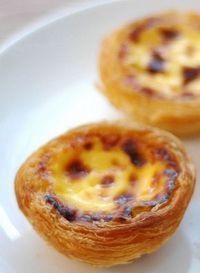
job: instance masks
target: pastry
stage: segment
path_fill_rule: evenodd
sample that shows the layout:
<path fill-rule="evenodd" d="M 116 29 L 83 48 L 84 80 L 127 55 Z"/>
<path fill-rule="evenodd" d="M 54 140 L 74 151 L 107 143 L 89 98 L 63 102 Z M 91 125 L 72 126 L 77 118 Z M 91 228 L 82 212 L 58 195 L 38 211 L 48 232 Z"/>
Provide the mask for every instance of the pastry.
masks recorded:
<path fill-rule="evenodd" d="M 15 189 L 18 203 L 20 208 L 37 231 L 52 245 L 65 255 L 97 266 L 110 266 L 129 262 L 145 254 L 153 252 L 166 242 L 176 230 L 181 220 L 192 195 L 195 181 L 195 177 L 193 165 L 179 140 L 169 133 L 143 125 L 117 122 L 109 123 L 104 122 L 82 126 L 72 130 L 56 138 L 45 145 L 28 158 L 18 171 L 15 182 Z"/>
<path fill-rule="evenodd" d="M 200 15 L 195 13 L 187 12 L 169 12 L 161 14 L 153 15 L 126 25 L 110 34 L 103 42 L 100 55 L 100 74 L 102 82 L 102 91 L 106 95 L 113 105 L 125 112 L 131 117 L 142 122 L 166 129 L 180 136 L 189 136 L 200 132 L 200 28 Z"/>

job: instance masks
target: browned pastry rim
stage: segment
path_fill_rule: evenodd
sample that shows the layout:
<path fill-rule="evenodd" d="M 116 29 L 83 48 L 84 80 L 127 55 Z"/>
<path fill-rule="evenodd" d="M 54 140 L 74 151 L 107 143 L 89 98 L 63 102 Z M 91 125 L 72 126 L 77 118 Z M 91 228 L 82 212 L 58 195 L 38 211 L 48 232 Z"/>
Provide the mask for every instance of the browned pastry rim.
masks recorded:
<path fill-rule="evenodd" d="M 100 54 L 100 61 L 99 65 L 102 84 L 102 91 L 107 96 L 111 103 L 129 115 L 130 117 L 143 122 L 166 129 L 178 135 L 185 136 L 193 135 L 200 132 L 200 94 L 199 90 L 200 80 L 200 53 L 199 46 L 200 35 L 199 31 L 200 27 L 200 15 L 193 12 L 183 12 L 173 11 L 154 15 L 138 20 L 123 27 L 113 32 L 103 41 Z"/>
<path fill-rule="evenodd" d="M 138 124 L 114 122 L 110 123 L 102 122 L 78 127 L 51 141 L 42 147 L 27 159 L 18 172 L 15 181 L 15 189 L 18 203 L 20 208 L 37 231 L 47 240 L 62 253 L 69 257 L 78 259 L 97 266 L 108 266 L 125 263 L 157 249 L 174 233 L 182 218 L 192 194 L 195 180 L 194 168 L 180 141 L 169 133 Z M 98 199 L 102 189 L 113 197 L 114 196 L 112 188 L 118 189 L 110 177 L 101 176 L 105 170 L 98 177 L 105 177 L 99 191 L 99 186 L 93 189 L 93 193 L 98 193 L 90 207 L 92 212 L 88 214 L 88 206 L 84 202 L 91 199 L 84 199 L 84 195 L 80 195 L 84 204 L 82 208 L 78 206 L 74 212 L 73 193 L 72 189 L 78 185 L 78 192 L 88 190 L 80 182 L 88 183 L 91 173 L 83 163 L 101 165 L 101 161 L 91 161 L 89 156 L 93 149 L 97 156 L 102 156 L 101 152 L 106 154 L 106 159 L 111 158 L 113 153 L 117 153 L 118 160 L 126 163 L 125 169 L 133 169 L 141 176 L 137 183 L 143 183 L 145 175 L 152 171 L 151 163 L 157 173 L 157 161 L 159 170 L 167 171 L 169 180 L 163 175 L 163 180 L 158 180 L 161 184 L 151 192 L 163 190 L 165 194 L 163 200 L 153 197 L 153 202 L 142 203 L 139 207 L 138 201 L 142 197 L 149 198 L 143 188 L 132 192 L 140 193 L 138 199 L 125 199 L 125 203 L 116 205 L 112 198 L 108 199 L 107 203 Z M 65 169 L 71 195 L 63 195 L 55 191 L 55 186 L 60 176 L 60 168 L 66 164 L 67 157 L 67 169 Z M 75 161 L 75 165 L 71 165 L 71 150 L 76 157 L 85 156 L 85 162 Z M 110 204 L 108 211 L 100 211 L 104 204 Z M 117 182 L 121 188 L 125 182 Z M 112 217 L 108 218 L 108 212 L 113 213 Z M 92 143 L 95 138 L 97 149 Z M 130 148 L 131 139 L 135 141 Z M 125 189 L 133 190 L 127 185 Z M 129 212 L 131 204 L 135 205 Z M 123 212 L 122 207 L 128 209 Z"/>

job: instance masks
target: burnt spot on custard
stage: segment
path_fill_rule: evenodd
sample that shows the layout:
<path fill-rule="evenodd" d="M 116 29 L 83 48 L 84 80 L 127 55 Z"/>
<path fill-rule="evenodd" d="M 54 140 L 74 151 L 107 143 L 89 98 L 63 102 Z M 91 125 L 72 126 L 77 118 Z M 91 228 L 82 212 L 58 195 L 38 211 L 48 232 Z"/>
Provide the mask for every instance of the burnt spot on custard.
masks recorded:
<path fill-rule="evenodd" d="M 174 28 L 170 27 L 172 28 L 166 28 L 162 27 L 164 28 L 160 28 L 159 31 L 164 41 L 171 41 L 176 39 L 180 36 L 180 32 Z"/>
<path fill-rule="evenodd" d="M 51 194 L 47 194 L 46 196 L 45 194 L 45 199 L 46 203 L 50 204 L 57 212 L 67 220 L 70 222 L 73 222 L 76 218 L 76 210 L 70 208 L 62 204 L 62 202 L 58 200 L 55 196 Z"/>
<path fill-rule="evenodd" d="M 158 51 L 154 50 L 152 54 L 152 56 L 150 62 L 149 62 L 147 67 L 147 71 L 152 74 L 159 73 L 163 73 L 165 70 L 165 61 L 163 57 Z"/>
<path fill-rule="evenodd" d="M 120 206 L 126 204 L 126 203 L 131 201 L 135 198 L 134 197 L 132 194 L 124 193 L 125 194 L 121 194 L 118 196 L 114 198 L 116 199 L 114 199 L 116 204 Z"/>
<path fill-rule="evenodd" d="M 200 68 L 199 66 L 197 67 L 183 67 L 182 70 L 183 84 L 186 85 L 197 79 L 200 75 Z"/>
<path fill-rule="evenodd" d="M 88 151 L 92 149 L 93 147 L 93 143 L 91 142 L 86 142 L 83 146 L 85 150 L 89 150 Z"/>
<path fill-rule="evenodd" d="M 73 180 L 74 179 L 79 179 L 85 177 L 90 171 L 88 167 L 84 165 L 82 161 L 79 159 L 73 159 L 73 160 L 69 162 L 65 168 L 65 171 L 68 176 Z"/>
<path fill-rule="evenodd" d="M 112 213 L 94 212 L 95 213 L 90 212 L 82 213 L 82 212 L 75 209 L 70 208 L 62 203 L 59 199 L 52 194 L 46 194 L 44 198 L 47 204 L 49 204 L 63 217 L 68 221 L 71 222 L 77 221 L 84 222 L 98 222 L 103 220 L 104 222 L 108 222 L 113 220 L 113 215 Z"/>
<path fill-rule="evenodd" d="M 138 26 L 134 28 L 135 29 L 131 31 L 129 35 L 130 42 L 131 41 L 136 43 L 139 42 L 139 41 L 141 34 L 145 29 L 145 25 L 138 25 Z"/>
<path fill-rule="evenodd" d="M 78 219 L 79 221 L 84 222 L 102 222 L 100 221 L 108 222 L 112 221 L 114 217 L 113 218 L 113 214 L 109 213 L 106 213 L 101 212 L 97 213 L 85 214 L 80 215 L 80 217 Z"/>
<path fill-rule="evenodd" d="M 84 214 L 80 216 L 79 219 L 80 221 L 85 222 L 90 222 L 94 221 L 92 218 L 92 216 L 88 214 Z"/>
<path fill-rule="evenodd" d="M 167 185 L 167 189 L 166 190 L 170 192 L 175 188 L 175 182 L 178 175 L 178 172 L 173 169 L 167 169 L 164 171 L 164 175 L 166 175 L 168 179 Z"/>
<path fill-rule="evenodd" d="M 167 179 L 166 185 L 164 189 L 163 188 L 163 193 L 159 193 L 159 194 L 155 196 L 153 200 L 141 200 L 137 201 L 133 194 L 127 193 L 122 193 L 115 197 L 114 200 L 116 206 L 114 211 L 109 213 L 103 212 L 83 212 L 69 207 L 65 205 L 56 197 L 52 194 L 45 195 L 45 199 L 46 203 L 50 204 L 54 209 L 58 211 L 59 214 L 70 222 L 74 222 L 75 221 L 91 223 L 96 222 L 107 222 L 114 221 L 123 223 L 124 222 L 130 220 L 133 216 L 145 211 L 149 211 L 153 207 L 159 204 L 163 204 L 167 202 L 170 198 L 173 191 L 176 185 L 176 180 L 178 176 L 179 172 L 174 169 L 170 167 L 170 168 L 164 170 L 163 173 L 158 173 L 153 183 L 159 182 L 159 176 L 164 175 Z M 167 161 L 171 160 L 169 156 L 164 150 L 160 151 L 161 154 Z M 137 180 L 134 176 L 132 180 Z"/>
<path fill-rule="evenodd" d="M 144 202 L 144 203 L 146 206 L 150 206 L 151 203 L 151 206 L 156 206 L 156 205 L 164 203 L 168 201 L 170 197 L 170 193 L 162 193 L 164 194 L 160 194 L 156 196 L 155 200 L 151 200 L 154 202 L 150 203 L 149 201 Z"/>
<path fill-rule="evenodd" d="M 92 216 L 92 220 L 95 221 L 99 221 L 104 220 L 102 221 L 108 222 L 112 221 L 114 217 L 112 213 L 93 213 Z"/>
<path fill-rule="evenodd" d="M 138 151 L 137 145 L 136 144 L 134 140 L 130 138 L 131 139 L 127 139 L 122 145 L 122 150 L 129 156 L 131 163 L 138 167 L 140 167 L 144 165 L 145 164 L 145 160 L 143 159 L 141 155 Z"/>
<path fill-rule="evenodd" d="M 137 182 L 137 175 L 135 173 L 131 173 L 129 177 L 129 181 L 132 186 L 134 186 Z"/>
<path fill-rule="evenodd" d="M 166 149 L 162 147 L 163 148 L 158 148 L 153 151 L 153 152 L 155 155 L 155 156 L 158 160 L 165 161 L 168 165 L 173 167 L 177 167 L 176 161 L 174 159 L 170 152 Z"/>
<path fill-rule="evenodd" d="M 113 184 L 114 180 L 114 176 L 112 175 L 106 175 L 102 178 L 101 183 L 101 184 L 103 188 L 107 188 L 111 186 Z"/>
<path fill-rule="evenodd" d="M 172 192 L 176 185 L 176 180 L 179 174 L 178 165 L 175 157 L 167 147 L 159 146 L 153 144 L 152 141 L 143 143 L 144 138 L 149 135 L 149 131 L 142 132 L 142 134 L 132 133 L 131 132 L 125 135 L 122 133 L 110 131 L 106 134 L 104 130 L 103 133 L 96 133 L 92 136 L 94 139 L 87 135 L 85 141 L 79 144 L 84 153 L 90 150 L 90 144 L 95 151 L 95 147 L 96 141 L 99 149 L 99 142 L 106 151 L 112 149 L 120 149 L 129 157 L 130 161 L 134 166 L 131 166 L 132 170 L 128 174 L 127 189 L 125 189 L 116 195 L 109 187 L 115 186 L 115 179 L 114 175 L 106 174 L 104 173 L 98 181 L 98 186 L 100 190 L 96 197 L 102 199 L 106 205 L 107 199 L 112 202 L 112 208 L 108 211 L 101 211 L 101 208 L 90 211 L 90 206 L 87 211 L 78 208 L 68 207 L 63 200 L 54 194 L 47 194 L 45 197 L 46 202 L 54 208 L 64 218 L 71 222 L 77 221 L 75 222 L 94 224 L 105 222 L 117 221 L 123 224 L 126 220 L 129 221 L 139 213 L 150 211 L 153 207 L 167 202 L 171 197 Z M 165 168 L 163 169 L 156 168 L 151 181 L 150 182 L 152 187 L 163 185 L 157 196 L 157 191 L 150 196 L 151 200 L 142 200 L 142 196 L 137 195 L 137 183 L 140 183 L 140 174 L 138 175 L 135 169 L 141 167 L 149 162 L 153 164 L 158 161 L 165 161 L 168 165 L 164 164 Z M 89 167 L 84 165 L 80 158 L 74 157 L 65 167 L 65 171 L 72 179 L 83 178 L 90 172 Z M 122 163 L 121 160 L 116 157 L 111 159 L 113 165 L 119 168 Z M 102 198 L 101 192 L 106 193 Z M 126 160 L 125 160 L 126 164 L 131 164 Z M 107 194 L 112 191 L 111 195 Z M 94 195 L 91 190 L 91 195 Z M 136 188 L 136 194 L 134 191 Z"/>
<path fill-rule="evenodd" d="M 111 149 L 118 144 L 120 139 L 119 135 L 115 134 L 109 134 L 111 135 L 102 136 L 101 139 L 103 146 L 103 147 L 105 150 L 109 150 Z"/>
<path fill-rule="evenodd" d="M 129 39 L 130 41 L 135 43 L 139 42 L 141 36 L 143 32 L 148 30 L 152 28 L 157 25 L 160 21 L 160 19 L 159 18 L 151 17 L 143 21 L 136 26 L 134 28 L 129 34 Z"/>
<path fill-rule="evenodd" d="M 114 157 L 111 161 L 112 165 L 116 167 L 119 167 L 120 169 L 121 166 L 119 161 L 115 158 Z"/>
<path fill-rule="evenodd" d="M 158 96 L 155 91 L 151 88 L 147 87 L 143 87 L 142 89 L 141 87 L 141 93 L 142 93 L 147 96 L 150 97 L 155 96 L 159 97 Z"/>
<path fill-rule="evenodd" d="M 132 217 L 132 215 L 133 207 L 131 206 L 127 206 L 123 209 L 122 216 L 122 217 L 126 219 Z"/>

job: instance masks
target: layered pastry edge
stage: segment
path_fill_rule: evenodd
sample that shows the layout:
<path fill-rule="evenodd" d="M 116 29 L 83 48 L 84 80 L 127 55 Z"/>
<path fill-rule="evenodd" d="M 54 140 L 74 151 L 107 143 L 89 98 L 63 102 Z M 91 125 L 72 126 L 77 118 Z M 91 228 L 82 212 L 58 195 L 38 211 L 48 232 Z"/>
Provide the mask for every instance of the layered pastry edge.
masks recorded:
<path fill-rule="evenodd" d="M 154 15 L 140 19 L 113 32 L 108 35 L 103 42 L 101 48 L 99 62 L 100 77 L 102 82 L 100 86 L 101 91 L 108 97 L 112 104 L 127 113 L 130 117 L 142 122 L 166 129 L 176 134 L 185 136 L 195 134 L 200 132 L 200 110 L 199 112 L 200 99 L 197 86 L 200 79 L 198 60 L 200 65 L 200 50 L 197 43 L 200 38 L 199 31 L 197 34 L 197 28 L 200 27 L 200 14 L 192 12 L 178 12 L 173 11 Z M 179 33 L 179 28 L 184 28 L 184 23 L 190 25 L 190 20 L 192 27 L 195 23 L 196 30 L 193 33 L 188 31 L 189 27 L 186 25 L 186 31 L 191 39 L 191 45 L 186 43 L 184 39 L 184 35 Z M 165 32 L 162 36 L 162 41 L 158 41 L 158 45 L 151 45 L 152 39 L 155 40 L 156 34 L 150 34 L 148 32 L 155 29 L 156 25 Z M 152 35 L 153 39 L 143 37 L 141 47 L 140 41 L 132 42 L 129 35 L 140 37 L 140 33 L 145 31 L 146 24 L 147 31 L 147 35 Z M 170 63 L 165 64 L 170 50 L 170 46 L 174 43 L 178 47 L 172 50 L 171 59 Z M 137 50 L 131 50 L 132 46 L 128 46 L 133 42 L 136 46 Z M 154 87 L 150 85 L 155 82 L 158 91 L 153 92 Z M 179 25 L 174 29 L 170 25 L 174 23 L 179 22 Z M 187 48 L 187 53 L 194 56 L 183 57 Z M 167 24 L 162 25 L 162 20 L 168 20 Z M 194 94 L 190 91 L 191 87 L 195 90 Z M 150 45 L 144 39 L 150 39 Z M 179 90 L 174 92 L 169 91 L 172 84 L 171 90 Z M 194 39 L 196 42 L 192 48 L 192 44 Z M 130 53 L 132 61 L 128 61 Z M 183 52 L 177 48 L 183 47 Z M 173 76 L 171 71 L 175 71 Z M 147 52 L 148 57 L 143 51 Z M 165 93 L 164 89 L 168 90 Z M 174 54 L 178 60 L 175 59 Z"/>
<path fill-rule="evenodd" d="M 124 122 L 109 123 L 103 122 L 104 123 L 92 124 L 74 129 L 63 135 L 49 142 L 32 155 L 22 166 L 17 174 L 15 182 L 15 189 L 18 203 L 20 208 L 38 232 L 62 253 L 69 257 L 81 260 L 97 266 L 110 266 L 129 262 L 139 257 L 144 254 L 154 251 L 170 238 L 178 226 L 181 220 L 192 195 L 195 181 L 195 174 L 193 165 L 179 140 L 170 134 L 166 132 L 146 126 Z M 52 202 L 47 202 L 46 198 L 51 190 L 48 183 L 45 183 L 44 165 L 40 165 L 40 174 L 44 175 L 43 180 L 38 179 L 38 176 L 34 176 L 35 170 L 38 175 L 38 159 L 42 154 L 47 155 L 49 151 L 54 152 L 59 150 L 60 146 L 77 136 L 81 134 L 86 134 L 91 131 L 104 132 L 105 130 L 118 131 L 124 134 L 128 131 L 148 134 L 152 143 L 162 144 L 164 148 L 168 150 L 174 156 L 178 163 L 178 175 L 176 179 L 176 185 L 167 201 L 156 205 L 147 211 L 141 211 L 132 218 L 120 219 L 109 221 L 70 221 L 56 209 L 57 204 Z"/>

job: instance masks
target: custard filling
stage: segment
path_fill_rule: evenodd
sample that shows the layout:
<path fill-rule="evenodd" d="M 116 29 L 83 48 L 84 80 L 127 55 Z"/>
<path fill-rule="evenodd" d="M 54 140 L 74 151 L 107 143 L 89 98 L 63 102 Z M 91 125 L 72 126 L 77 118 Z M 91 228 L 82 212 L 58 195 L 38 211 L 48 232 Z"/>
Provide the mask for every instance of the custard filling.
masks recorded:
<path fill-rule="evenodd" d="M 154 95 L 158 97 L 162 97 L 164 96 L 168 98 L 176 97 L 189 98 L 199 95 L 200 75 L 200 30 L 199 32 L 200 24 L 187 20 L 187 14 L 185 20 L 179 15 L 175 14 L 173 20 L 172 18 L 162 17 L 148 18 L 132 28 L 120 49 L 119 55 L 123 66 L 127 68 L 130 73 L 128 75 L 128 81 L 126 77 L 124 82 L 133 88 L 149 95 Z"/>
<path fill-rule="evenodd" d="M 57 208 L 61 206 L 62 210 L 61 215 L 65 208 L 74 215 L 73 220 L 88 219 L 98 220 L 110 218 L 108 219 L 131 218 L 136 208 L 150 208 L 158 204 L 161 204 L 169 200 L 171 193 L 175 186 L 175 182 L 178 172 L 174 167 L 174 163 L 170 156 L 165 150 L 145 147 L 145 145 L 139 144 L 133 139 L 129 138 L 124 140 L 120 140 L 110 148 L 106 147 L 98 137 L 93 137 L 87 145 L 80 145 L 77 149 L 72 148 L 55 155 L 49 163 L 53 181 L 53 192 L 47 196 L 47 202 Z"/>

